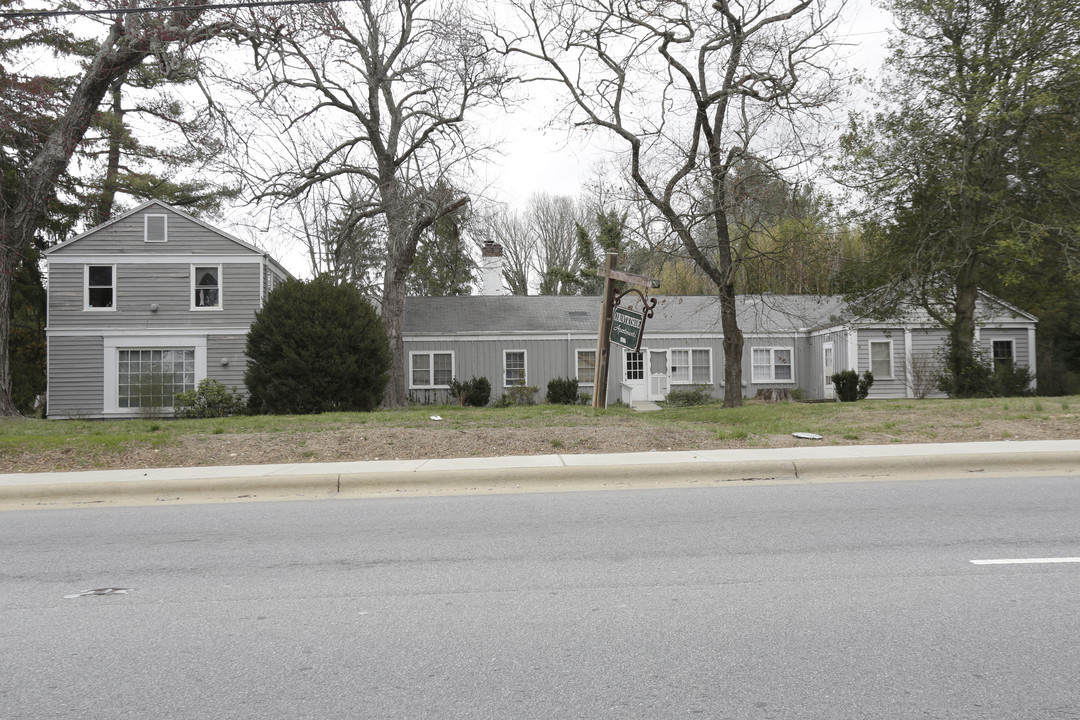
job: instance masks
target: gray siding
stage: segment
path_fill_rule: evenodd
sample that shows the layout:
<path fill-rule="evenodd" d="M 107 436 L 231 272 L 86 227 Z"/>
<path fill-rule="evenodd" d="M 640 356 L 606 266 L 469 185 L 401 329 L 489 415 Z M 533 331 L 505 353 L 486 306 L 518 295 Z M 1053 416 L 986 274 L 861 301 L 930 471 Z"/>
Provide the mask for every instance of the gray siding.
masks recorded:
<path fill-rule="evenodd" d="M 940 354 L 946 343 L 948 335 L 944 329 L 913 329 L 910 336 L 911 340 L 911 367 L 909 371 L 909 379 L 912 389 L 912 393 L 916 398 L 923 392 L 928 392 L 927 397 L 946 397 L 936 387 L 936 377 L 940 374 L 941 368 Z"/>
<path fill-rule="evenodd" d="M 120 219 L 110 225 L 95 230 L 54 253 L 53 257 L 61 257 L 65 254 L 84 255 L 88 254 L 105 255 L 123 254 L 144 255 L 167 255 L 181 253 L 199 255 L 221 255 L 225 254 L 250 255 L 252 250 L 200 224 L 159 206 L 150 206 L 141 211 Z M 168 215 L 167 242 L 148 243 L 144 241 L 144 215 Z"/>
<path fill-rule="evenodd" d="M 595 339 L 562 338 L 515 340 L 511 339 L 456 341 L 434 341 L 415 339 L 405 339 L 407 382 L 410 394 L 420 402 L 446 402 L 446 392 L 412 388 L 410 353 L 421 351 L 454 352 L 454 377 L 459 380 L 467 380 L 476 377 L 486 377 L 491 384 L 492 391 L 491 400 L 494 401 L 504 393 L 504 376 L 503 359 L 505 350 L 524 350 L 526 354 L 526 384 L 538 387 L 537 400 L 543 401 L 548 381 L 560 377 L 574 377 L 576 373 L 576 349 L 595 349 Z M 591 388 L 582 388 L 586 392 L 591 392 Z"/>
<path fill-rule="evenodd" d="M 805 387 L 805 383 L 809 380 L 811 368 L 806 367 L 805 356 L 805 340 L 792 335 L 779 335 L 772 337 L 753 337 L 745 339 L 742 361 L 743 375 L 744 397 L 753 398 L 759 389 L 770 388 L 781 388 L 794 389 L 798 387 Z M 753 382 L 752 352 L 753 348 L 792 348 L 792 382 Z"/>
<path fill-rule="evenodd" d="M 846 369 L 847 347 L 848 332 L 844 330 L 837 330 L 824 334 L 810 337 L 807 344 L 806 355 L 803 359 L 805 371 L 803 375 L 805 382 L 803 386 L 806 390 L 807 399 L 824 399 L 827 382 L 831 387 L 831 381 L 826 378 L 824 372 L 824 347 L 826 343 L 832 343 L 834 355 L 833 372 L 839 372 Z"/>
<path fill-rule="evenodd" d="M 103 410 L 103 374 L 103 341 L 101 336 L 73 337 L 50 338 L 48 346 L 48 369 L 47 412 L 50 417 L 83 417 L 100 415 Z"/>
<path fill-rule="evenodd" d="M 993 340 L 1013 340 L 1014 363 L 1018 366 L 1025 366 L 1030 367 L 1030 344 L 1026 328 L 1001 329 L 997 328 L 985 328 L 980 330 L 980 347 L 984 349 L 988 358 L 992 357 Z"/>
<path fill-rule="evenodd" d="M 73 328 L 98 328 L 142 330 L 248 328 L 260 303 L 260 264 L 221 264 L 221 310 L 191 310 L 191 263 L 177 264 L 139 263 L 134 257 L 132 263 L 117 263 L 114 291 L 114 310 L 84 310 L 84 264 L 50 263 L 49 284 L 49 327 L 54 330 Z"/>
<path fill-rule="evenodd" d="M 246 389 L 243 381 L 247 363 L 247 358 L 244 352 L 246 343 L 246 335 L 211 335 L 207 337 L 207 377 L 221 383 L 230 389 L 235 388 L 240 392 L 246 395 Z M 223 365 L 221 360 L 228 360 L 228 365 Z"/>
<path fill-rule="evenodd" d="M 871 369 L 870 360 L 870 341 L 892 341 L 892 378 L 875 376 L 869 395 L 872 398 L 902 398 L 907 397 L 906 355 L 905 334 L 902 328 L 895 329 L 860 329 L 858 333 L 858 361 L 857 370 L 860 374 Z"/>

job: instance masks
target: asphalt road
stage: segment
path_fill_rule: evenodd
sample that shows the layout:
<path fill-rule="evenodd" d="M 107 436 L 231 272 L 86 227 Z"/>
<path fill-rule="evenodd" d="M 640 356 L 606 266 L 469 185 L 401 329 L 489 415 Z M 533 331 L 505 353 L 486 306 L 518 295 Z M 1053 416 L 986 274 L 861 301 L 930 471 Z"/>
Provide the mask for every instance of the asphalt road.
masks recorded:
<path fill-rule="evenodd" d="M 0 718 L 879 718 L 1080 719 L 1080 564 L 974 565 L 971 559 L 1080 557 L 1080 482 L 1073 478 L 843 483 L 679 490 L 453 497 L 14 512 L 0 516 Z M 87 589 L 130 588 L 126 594 L 64 598 Z"/>

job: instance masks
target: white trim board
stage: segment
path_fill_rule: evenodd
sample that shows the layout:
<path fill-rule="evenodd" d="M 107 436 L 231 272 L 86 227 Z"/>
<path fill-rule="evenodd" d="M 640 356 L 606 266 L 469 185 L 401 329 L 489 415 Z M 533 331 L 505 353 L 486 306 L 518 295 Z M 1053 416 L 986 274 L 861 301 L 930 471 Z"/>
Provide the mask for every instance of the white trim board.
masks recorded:
<path fill-rule="evenodd" d="M 229 264 L 262 264 L 264 256 L 253 254 L 238 254 L 234 255 L 224 254 L 209 255 L 191 254 L 130 254 L 77 255 L 69 255 L 48 258 L 49 264 L 88 264 L 99 265 L 118 264 L 127 265 L 150 264 L 210 265 Z"/>

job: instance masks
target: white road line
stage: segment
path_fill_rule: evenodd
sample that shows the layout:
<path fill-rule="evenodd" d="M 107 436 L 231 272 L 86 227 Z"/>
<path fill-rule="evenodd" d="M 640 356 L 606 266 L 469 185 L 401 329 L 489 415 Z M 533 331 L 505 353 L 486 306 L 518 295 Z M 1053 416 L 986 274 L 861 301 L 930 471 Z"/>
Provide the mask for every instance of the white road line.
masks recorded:
<path fill-rule="evenodd" d="M 972 560 L 970 562 L 977 565 L 1019 564 L 1069 563 L 1080 563 L 1080 557 L 1063 557 L 1061 558 L 1030 558 L 1008 559 L 994 559 Z"/>

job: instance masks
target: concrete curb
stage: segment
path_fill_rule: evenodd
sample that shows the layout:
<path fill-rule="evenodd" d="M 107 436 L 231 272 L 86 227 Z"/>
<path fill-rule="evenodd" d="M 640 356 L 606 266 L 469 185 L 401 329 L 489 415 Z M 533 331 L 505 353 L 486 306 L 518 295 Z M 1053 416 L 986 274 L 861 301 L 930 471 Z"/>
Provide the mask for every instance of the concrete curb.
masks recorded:
<path fill-rule="evenodd" d="M 0 476 L 0 510 L 70 507 L 342 498 L 664 488 L 749 484 L 839 482 L 927 477 L 949 478 L 1019 474 L 1042 475 L 1080 475 L 1080 441 L 1038 441 L 1030 442 L 908 446 L 819 446 L 756 451 L 649 452 L 614 455 L 557 455 L 521 457 L 267 466 L 249 466 Z"/>

